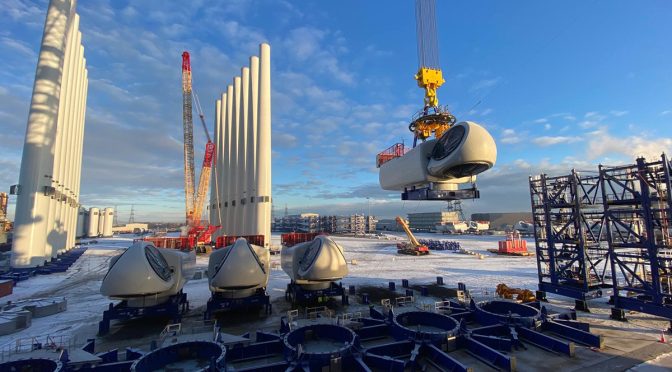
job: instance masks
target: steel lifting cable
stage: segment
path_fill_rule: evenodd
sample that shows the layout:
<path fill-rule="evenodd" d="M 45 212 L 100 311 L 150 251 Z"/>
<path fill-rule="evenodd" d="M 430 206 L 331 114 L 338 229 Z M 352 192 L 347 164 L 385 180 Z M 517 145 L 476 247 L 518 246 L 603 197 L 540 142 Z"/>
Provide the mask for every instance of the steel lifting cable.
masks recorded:
<path fill-rule="evenodd" d="M 419 68 L 426 67 L 435 69 L 439 69 L 438 44 L 436 18 L 436 4 L 435 0 L 416 0 L 416 26 L 417 48 Z"/>

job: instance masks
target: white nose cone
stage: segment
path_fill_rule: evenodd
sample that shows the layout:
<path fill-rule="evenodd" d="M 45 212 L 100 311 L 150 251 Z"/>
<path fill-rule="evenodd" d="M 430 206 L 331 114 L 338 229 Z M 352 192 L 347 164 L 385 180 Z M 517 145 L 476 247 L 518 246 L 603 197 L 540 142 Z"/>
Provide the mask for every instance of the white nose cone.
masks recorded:
<path fill-rule="evenodd" d="M 299 277 L 309 280 L 323 280 L 328 279 L 333 280 L 337 280 L 347 275 L 348 271 L 347 265 L 343 253 L 342 248 L 332 240 L 325 236 L 319 236 L 312 241 L 300 260 L 298 273 Z"/>
<path fill-rule="evenodd" d="M 101 285 L 101 293 L 105 296 L 115 298 L 122 298 L 158 294 L 169 290 L 174 285 L 175 277 L 173 270 L 159 250 L 153 244 L 146 242 L 136 242 L 123 253 L 112 260 L 110 268 Z"/>
<path fill-rule="evenodd" d="M 266 285 L 269 274 L 268 259 L 264 253 L 268 251 L 265 248 L 251 245 L 243 238 L 238 238 L 234 244 L 220 249 L 210 254 L 208 269 L 210 280 L 210 289 L 214 292 L 224 290 L 247 289 Z"/>
<path fill-rule="evenodd" d="M 486 129 L 475 123 L 467 121 L 458 123 L 445 132 L 435 145 L 430 157 L 428 167 L 428 173 L 435 177 L 447 180 L 473 176 L 491 168 L 496 164 L 497 150 L 495 141 Z"/>

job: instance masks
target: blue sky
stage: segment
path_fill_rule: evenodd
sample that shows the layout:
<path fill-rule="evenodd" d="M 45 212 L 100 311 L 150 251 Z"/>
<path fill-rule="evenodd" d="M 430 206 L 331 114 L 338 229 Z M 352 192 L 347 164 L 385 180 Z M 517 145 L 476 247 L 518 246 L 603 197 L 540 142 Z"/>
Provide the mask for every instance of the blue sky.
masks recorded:
<path fill-rule="evenodd" d="M 215 99 L 265 40 L 272 46 L 273 122 L 273 194 L 277 214 L 287 205 L 291 212 L 345 213 L 366 211 L 368 196 L 372 213 L 385 217 L 411 212 L 441 209 L 444 203 L 400 202 L 399 195 L 379 190 L 374 154 L 403 139 L 410 144 L 409 119 L 422 105 L 422 93 L 413 79 L 417 64 L 413 1 L 137 1 L 79 1 L 78 7 L 89 73 L 89 88 L 81 194 L 81 202 L 88 206 L 119 206 L 120 220 L 127 219 L 131 204 L 135 204 L 136 219 L 178 221 L 184 216 L 181 135 L 181 51 L 191 52 L 194 84 L 204 107 L 208 123 L 212 123 Z M 516 1 L 437 1 L 440 59 L 446 82 L 439 92 L 440 103 L 448 104 L 458 119 L 481 122 L 495 137 L 499 153 L 496 167 L 479 177 L 480 200 L 463 203 L 467 211 L 528 211 L 527 175 L 540 173 L 561 174 L 572 169 L 595 169 L 597 163 L 612 164 L 630 162 L 638 155 L 652 156 L 672 149 L 672 49 L 670 45 L 672 5 L 665 1 Z M 0 189 L 16 183 L 37 55 L 47 1 L 4 0 L 0 13 L 0 156 Z M 197 159 L 201 158 L 204 136 L 197 126 Z"/>

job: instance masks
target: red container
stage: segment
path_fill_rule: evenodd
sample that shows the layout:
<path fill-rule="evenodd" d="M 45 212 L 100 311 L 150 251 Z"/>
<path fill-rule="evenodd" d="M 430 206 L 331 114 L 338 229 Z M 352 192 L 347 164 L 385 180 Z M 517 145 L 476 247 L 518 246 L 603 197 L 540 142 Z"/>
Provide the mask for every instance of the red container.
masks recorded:
<path fill-rule="evenodd" d="M 249 244 L 260 246 L 264 246 L 265 240 L 263 235 L 251 235 L 235 236 L 232 235 L 228 236 L 221 236 L 217 237 L 216 242 L 215 248 L 220 248 L 228 246 L 234 244 L 238 238 L 243 238 L 247 240 Z"/>
<path fill-rule="evenodd" d="M 14 282 L 11 278 L 6 280 L 0 280 L 0 297 L 3 297 L 13 293 L 13 290 Z"/>
<path fill-rule="evenodd" d="M 290 247 L 294 245 L 312 240 L 319 235 L 326 235 L 326 233 L 320 232 L 315 233 L 289 233 L 281 234 L 281 244 L 286 247 Z"/>

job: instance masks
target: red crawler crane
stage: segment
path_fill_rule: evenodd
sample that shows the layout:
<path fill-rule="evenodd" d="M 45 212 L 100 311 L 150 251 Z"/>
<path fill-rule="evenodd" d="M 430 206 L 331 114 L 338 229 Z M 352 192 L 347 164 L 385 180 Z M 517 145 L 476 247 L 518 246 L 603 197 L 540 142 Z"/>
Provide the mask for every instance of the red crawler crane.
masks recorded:
<path fill-rule="evenodd" d="M 192 90 L 192 83 L 190 59 L 189 53 L 185 51 L 182 55 L 182 74 L 183 108 L 184 154 L 185 199 L 186 205 L 186 222 L 189 229 L 189 239 L 196 245 L 210 242 L 212 232 L 218 227 L 214 226 L 207 226 L 200 220 L 210 179 L 210 175 L 215 151 L 215 145 L 211 139 L 198 98 Z M 195 188 L 194 151 L 193 136 L 192 99 L 195 99 L 197 109 L 207 140 L 202 167 L 197 188 Z"/>

